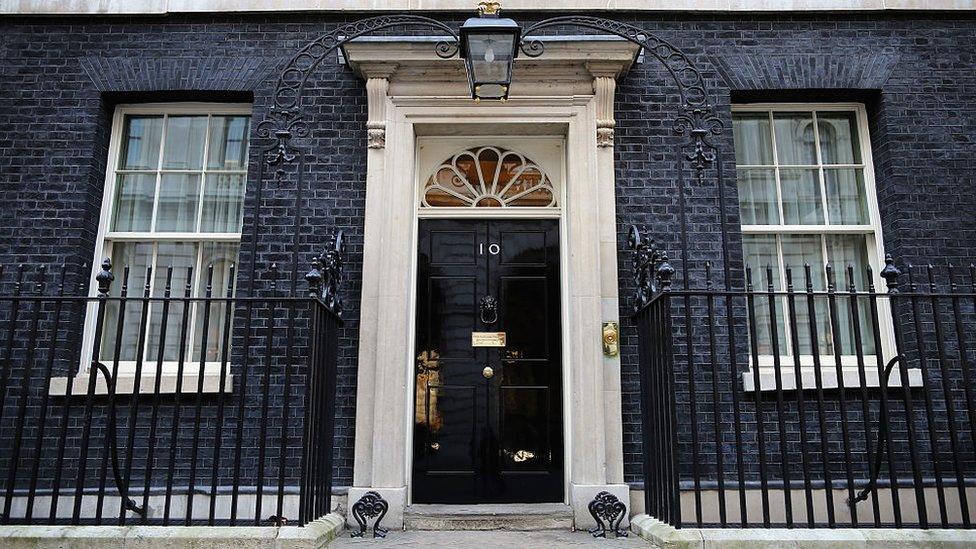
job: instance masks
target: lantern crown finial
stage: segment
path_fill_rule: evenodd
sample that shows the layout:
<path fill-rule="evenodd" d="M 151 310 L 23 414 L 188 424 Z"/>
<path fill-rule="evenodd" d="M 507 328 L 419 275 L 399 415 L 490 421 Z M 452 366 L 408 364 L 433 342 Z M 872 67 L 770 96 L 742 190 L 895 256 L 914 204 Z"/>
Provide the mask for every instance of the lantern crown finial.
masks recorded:
<path fill-rule="evenodd" d="M 496 16 L 500 13 L 501 6 L 500 2 L 496 1 L 482 0 L 484 1 L 479 2 L 477 10 L 479 15 L 483 17 L 486 16 Z"/>

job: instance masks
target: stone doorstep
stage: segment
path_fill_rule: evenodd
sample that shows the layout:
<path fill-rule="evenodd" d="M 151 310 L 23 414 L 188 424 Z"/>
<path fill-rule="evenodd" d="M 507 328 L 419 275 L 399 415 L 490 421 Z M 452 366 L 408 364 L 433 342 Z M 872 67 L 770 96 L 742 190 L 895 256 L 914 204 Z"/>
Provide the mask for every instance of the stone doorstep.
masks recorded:
<path fill-rule="evenodd" d="M 631 517 L 631 531 L 658 547 L 668 549 L 738 549 L 819 548 L 943 548 L 976 548 L 976 531 L 965 530 L 915 529 L 863 529 L 841 528 L 834 529 L 734 528 L 725 529 L 709 528 L 687 528 L 677 529 L 645 514 Z"/>
<path fill-rule="evenodd" d="M 404 514 L 404 529 L 409 530 L 508 530 L 518 531 L 562 529 L 570 531 L 573 527 L 573 510 L 565 504 L 494 504 L 460 505 L 418 504 L 407 507 Z"/>
<path fill-rule="evenodd" d="M 339 514 L 331 513 L 312 522 L 303 527 L 289 526 L 280 527 L 175 526 L 0 526 L 0 546 L 4 549 L 163 549 L 214 549 L 231 547 L 235 549 L 322 549 L 342 532 L 344 520 Z"/>

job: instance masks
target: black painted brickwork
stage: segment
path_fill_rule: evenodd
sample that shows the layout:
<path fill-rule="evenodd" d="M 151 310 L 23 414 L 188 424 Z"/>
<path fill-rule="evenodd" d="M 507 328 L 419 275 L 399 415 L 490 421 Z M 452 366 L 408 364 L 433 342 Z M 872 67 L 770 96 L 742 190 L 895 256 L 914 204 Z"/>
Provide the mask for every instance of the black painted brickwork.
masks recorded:
<path fill-rule="evenodd" d="M 254 100 L 256 122 L 267 110 L 275 68 L 294 51 L 337 22 L 327 16 L 217 16 L 49 20 L 7 19 L 0 21 L 0 179 L 0 262 L 67 263 L 76 268 L 92 257 L 103 183 L 109 121 L 114 103 L 137 101 L 239 99 Z M 779 99 L 860 100 L 868 102 L 886 248 L 904 261 L 967 262 L 974 254 L 976 192 L 972 162 L 976 129 L 975 21 L 962 13 L 951 17 L 888 14 L 710 17 L 654 16 L 640 21 L 627 14 L 609 14 L 658 33 L 685 51 L 703 69 L 711 97 L 727 123 L 730 100 L 768 97 Z M 619 232 L 622 245 L 629 223 L 645 225 L 665 242 L 680 269 L 700 278 L 705 260 L 711 260 L 717 273 L 740 268 L 730 131 L 719 139 L 728 225 L 727 244 L 733 261 L 727 266 L 722 261 L 722 231 L 714 170 L 703 186 L 684 175 L 685 243 L 691 261 L 683 265 L 676 140 L 670 129 L 678 98 L 650 58 L 618 84 L 616 140 Z M 330 228 L 343 227 L 349 236 L 346 294 L 348 315 L 341 346 L 335 476 L 338 485 L 351 482 L 357 324 L 364 195 L 366 106 L 363 85 L 343 66 L 327 61 L 308 84 L 309 119 L 313 121 L 306 181 L 311 186 L 299 237 L 303 260 L 320 249 Z M 287 275 L 291 273 L 293 187 L 270 185 L 255 216 L 254 192 L 258 159 L 254 146 L 244 233 L 245 258 L 255 249 L 259 269 L 276 260 Z M 622 345 L 626 477 L 638 481 L 640 456 L 634 331 L 625 321 Z M 630 295 L 629 273 L 621 271 L 621 296 Z M 256 219 L 260 228 L 256 248 L 250 235 Z M 630 258 L 622 252 L 619 264 L 626 266 Z"/>

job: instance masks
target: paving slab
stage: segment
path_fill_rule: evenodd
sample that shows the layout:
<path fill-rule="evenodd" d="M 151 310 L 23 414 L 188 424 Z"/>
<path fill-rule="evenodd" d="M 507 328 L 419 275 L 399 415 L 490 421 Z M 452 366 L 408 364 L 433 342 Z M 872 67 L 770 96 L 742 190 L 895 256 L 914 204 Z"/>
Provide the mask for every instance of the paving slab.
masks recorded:
<path fill-rule="evenodd" d="M 534 549 L 550 549 L 559 547 L 584 548 L 623 549 L 649 548 L 650 544 L 633 534 L 627 538 L 608 539 L 594 538 L 585 531 L 548 530 L 525 532 L 503 531 L 391 531 L 385 539 L 350 538 L 348 531 L 343 533 L 329 545 L 327 549 L 414 548 L 490 549 L 501 548 Z"/>

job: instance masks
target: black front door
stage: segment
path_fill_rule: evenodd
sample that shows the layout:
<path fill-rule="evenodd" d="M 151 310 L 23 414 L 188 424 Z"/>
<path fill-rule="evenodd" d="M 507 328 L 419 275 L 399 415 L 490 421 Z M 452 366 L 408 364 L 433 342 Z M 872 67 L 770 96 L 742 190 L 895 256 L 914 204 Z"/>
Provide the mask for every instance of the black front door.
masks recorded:
<path fill-rule="evenodd" d="M 414 455 L 413 468 L 413 501 L 419 503 L 535 502 L 563 502 L 563 466 L 559 254 L 558 222 L 554 220 L 421 220 L 419 234 Z"/>

